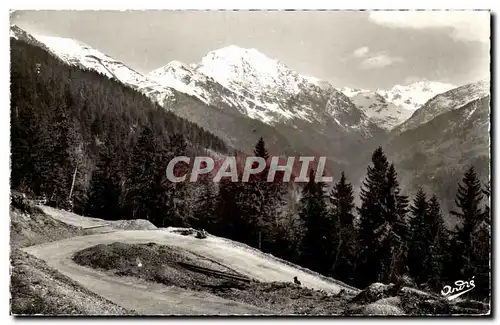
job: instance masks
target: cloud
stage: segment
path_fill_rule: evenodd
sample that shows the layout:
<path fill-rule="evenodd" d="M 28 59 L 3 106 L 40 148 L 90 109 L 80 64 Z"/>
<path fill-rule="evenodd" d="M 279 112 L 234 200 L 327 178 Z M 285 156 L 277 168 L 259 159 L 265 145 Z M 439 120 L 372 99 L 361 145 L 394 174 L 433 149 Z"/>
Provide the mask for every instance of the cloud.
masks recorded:
<path fill-rule="evenodd" d="M 369 48 L 366 46 L 358 48 L 355 51 L 354 49 L 353 55 L 356 57 L 363 57 L 367 55 L 369 51 Z"/>
<path fill-rule="evenodd" d="M 404 60 L 403 58 L 395 56 L 391 56 L 385 52 L 381 52 L 371 53 L 369 47 L 364 46 L 358 48 L 353 51 L 351 58 L 363 59 L 360 64 L 360 69 L 370 69 L 383 68 L 391 65 L 397 62 L 403 62 Z"/>
<path fill-rule="evenodd" d="M 450 32 L 450 36 L 456 40 L 467 41 L 476 41 L 488 43 L 490 35 L 490 13 L 487 11 L 372 11 L 369 16 L 372 21 L 378 24 L 395 28 L 412 28 L 416 29 L 435 28 L 447 28 Z"/>
<path fill-rule="evenodd" d="M 372 69 L 382 68 L 393 65 L 395 63 L 404 61 L 402 57 L 391 56 L 385 53 L 379 53 L 369 57 L 362 61 L 360 67 L 365 70 Z"/>

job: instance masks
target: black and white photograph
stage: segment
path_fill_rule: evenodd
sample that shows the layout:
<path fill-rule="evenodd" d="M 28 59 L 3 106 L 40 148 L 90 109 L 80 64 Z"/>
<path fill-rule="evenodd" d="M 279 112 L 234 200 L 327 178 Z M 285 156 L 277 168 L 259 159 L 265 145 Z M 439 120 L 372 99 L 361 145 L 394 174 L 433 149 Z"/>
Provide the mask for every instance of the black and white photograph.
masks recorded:
<path fill-rule="evenodd" d="M 28 316 L 260 316 L 387 317 L 492 316 L 491 127 L 492 11 L 482 10 L 40 10 L 10 10 L 10 90 L 9 136 L 10 162 L 10 316 Z"/>

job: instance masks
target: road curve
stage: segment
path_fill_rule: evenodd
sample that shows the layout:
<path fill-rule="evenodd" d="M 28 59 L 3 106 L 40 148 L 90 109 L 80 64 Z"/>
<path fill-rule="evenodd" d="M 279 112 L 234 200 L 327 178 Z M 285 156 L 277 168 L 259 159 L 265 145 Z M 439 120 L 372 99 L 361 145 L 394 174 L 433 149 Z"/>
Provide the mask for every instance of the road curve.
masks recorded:
<path fill-rule="evenodd" d="M 180 247 L 221 263 L 240 273 L 261 281 L 293 281 L 293 276 L 298 276 L 303 286 L 335 293 L 342 289 L 341 285 L 327 281 L 293 267 L 280 262 L 264 254 L 230 244 L 221 238 L 210 236 L 205 239 L 197 239 L 191 236 L 185 236 L 159 229 L 157 230 L 129 230 L 69 238 L 64 240 L 24 248 L 25 251 L 45 261 L 50 266 L 76 281 L 88 289 L 104 297 L 125 308 L 133 310 L 144 315 L 169 315 L 176 314 L 191 315 L 200 314 L 204 315 L 229 314 L 269 314 L 267 310 L 249 305 L 228 300 L 207 293 L 191 291 L 148 282 L 130 277 L 116 277 L 108 275 L 100 271 L 78 265 L 72 261 L 72 256 L 80 250 L 100 244 L 109 244 L 115 242 L 119 242 L 131 244 L 152 242 Z"/>

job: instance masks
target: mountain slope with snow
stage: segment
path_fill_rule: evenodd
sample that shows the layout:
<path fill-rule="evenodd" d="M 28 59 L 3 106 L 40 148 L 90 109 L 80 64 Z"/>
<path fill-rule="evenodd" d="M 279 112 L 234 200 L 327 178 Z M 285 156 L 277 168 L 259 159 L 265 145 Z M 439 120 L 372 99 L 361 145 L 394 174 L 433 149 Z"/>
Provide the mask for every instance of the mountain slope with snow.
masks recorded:
<path fill-rule="evenodd" d="M 490 94 L 490 83 L 488 79 L 455 88 L 441 94 L 435 96 L 426 102 L 422 107 L 415 111 L 413 115 L 406 121 L 392 130 L 395 132 L 403 132 L 407 130 L 414 129 L 423 124 L 433 119 L 439 115 L 461 107 L 468 103 L 486 96 Z"/>
<path fill-rule="evenodd" d="M 29 44 L 40 47 L 46 50 L 48 50 L 47 46 L 25 31 L 16 25 L 11 25 L 10 28 L 9 32 L 10 38 L 23 41 Z"/>
<path fill-rule="evenodd" d="M 148 74 L 151 78 L 164 85 L 198 98 L 208 104 L 223 108 L 232 108 L 253 119 L 257 119 L 269 125 L 286 124 L 298 127 L 296 121 L 325 125 L 332 121 L 341 132 L 358 133 L 365 137 L 371 137 L 374 132 L 380 131 L 345 95 L 333 88 L 330 84 L 311 77 L 304 76 L 290 69 L 282 62 L 268 57 L 254 49 L 246 49 L 235 46 L 230 46 L 207 53 L 199 64 L 187 65 L 175 61 Z"/>
<path fill-rule="evenodd" d="M 424 104 L 428 100 L 436 95 L 454 88 L 454 85 L 437 82 L 421 81 L 406 86 L 396 85 L 390 89 L 386 90 L 380 89 L 373 91 L 363 89 L 343 88 L 340 89 L 346 96 L 375 123 L 383 129 L 390 130 L 410 118 L 413 112 Z"/>
<path fill-rule="evenodd" d="M 154 100 L 163 105 L 166 100 L 173 95 L 172 91 L 168 88 L 148 78 L 117 60 L 85 44 L 72 39 L 39 35 L 33 35 L 34 38 L 45 45 L 53 53 L 68 64 L 81 66 L 83 68 L 94 70 L 110 78 L 114 78 L 131 87 L 143 93 Z"/>

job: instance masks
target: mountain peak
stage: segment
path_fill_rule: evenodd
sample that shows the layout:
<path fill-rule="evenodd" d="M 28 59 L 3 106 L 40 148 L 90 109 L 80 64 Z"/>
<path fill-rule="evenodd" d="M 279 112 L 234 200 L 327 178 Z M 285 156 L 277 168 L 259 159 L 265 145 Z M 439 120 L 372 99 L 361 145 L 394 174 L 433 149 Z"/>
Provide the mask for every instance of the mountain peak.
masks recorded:
<path fill-rule="evenodd" d="M 270 60 L 277 61 L 268 57 L 254 48 L 245 48 L 234 45 L 228 45 L 230 46 L 223 47 L 209 52 L 205 55 L 203 59 L 207 59 L 208 60 L 218 58 L 218 57 L 223 58 L 235 60 L 249 59 L 252 60 Z"/>
<path fill-rule="evenodd" d="M 201 60 L 200 64 L 197 66 L 197 70 L 202 73 L 213 78 L 223 85 L 228 85 L 232 82 L 238 82 L 255 84 L 265 88 L 273 86 L 285 76 L 292 75 L 296 79 L 299 75 L 285 66 L 282 62 L 268 57 L 255 49 L 248 49 L 233 45 L 208 52 Z"/>
<path fill-rule="evenodd" d="M 251 118 L 260 120 L 267 124 L 286 123 L 293 125 L 297 121 L 305 121 L 325 125 L 333 121 L 340 128 L 345 131 L 358 133 L 369 137 L 372 131 L 372 125 L 365 121 L 366 117 L 350 102 L 349 98 L 332 87 L 330 83 L 313 77 L 303 75 L 287 67 L 283 62 L 269 57 L 253 48 L 243 48 L 235 45 L 231 45 L 208 52 L 201 60 L 200 64 L 188 66 L 173 62 L 150 73 L 150 76 L 160 83 L 197 98 L 208 104 L 218 107 L 234 109 Z"/>
<path fill-rule="evenodd" d="M 187 65 L 182 62 L 174 60 L 170 62 L 164 66 L 155 70 L 152 71 L 148 74 L 152 77 L 160 76 L 166 73 L 177 73 L 180 71 L 184 70 L 189 71 L 191 70 Z"/>

